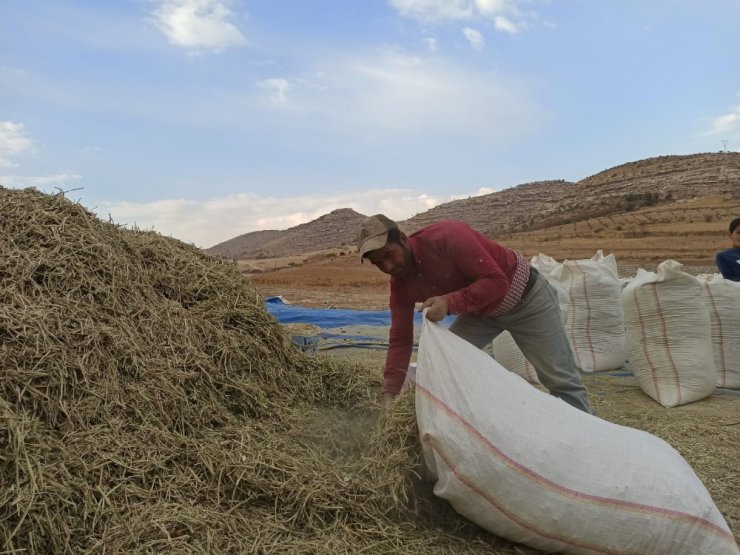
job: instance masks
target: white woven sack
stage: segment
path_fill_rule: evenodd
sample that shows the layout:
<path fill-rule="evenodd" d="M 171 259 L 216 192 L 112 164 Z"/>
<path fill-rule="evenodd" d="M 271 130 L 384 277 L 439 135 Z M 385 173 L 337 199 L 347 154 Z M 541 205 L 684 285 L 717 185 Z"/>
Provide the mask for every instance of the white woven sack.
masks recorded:
<path fill-rule="evenodd" d="M 567 316 L 571 301 L 567 291 L 561 285 L 553 276 L 561 271 L 562 263 L 558 262 L 553 258 L 547 255 L 541 253 L 532 257 L 530 264 L 540 272 L 544 276 L 557 292 L 558 300 L 564 325 L 567 325 Z"/>
<path fill-rule="evenodd" d="M 715 366 L 718 374 L 716 387 L 732 389 L 740 389 L 740 283 L 725 279 L 718 273 L 702 282 L 706 294 L 705 298 L 709 310 L 711 325 L 711 336 Z"/>
<path fill-rule="evenodd" d="M 585 372 L 617 370 L 624 365 L 626 345 L 623 310 L 621 300 L 621 285 L 619 280 L 616 261 L 613 254 L 605 256 L 600 249 L 595 256 L 587 260 L 566 260 L 546 277 L 565 291 L 568 299 L 566 331 L 575 357 L 577 367 Z"/>
<path fill-rule="evenodd" d="M 518 375 L 530 383 L 536 384 L 540 384 L 535 368 L 528 360 L 521 351 L 511 335 L 508 331 L 504 331 L 492 341 L 491 351 L 497 362 L 510 371 Z"/>
<path fill-rule="evenodd" d="M 530 264 L 543 274 L 547 275 L 551 274 L 557 270 L 561 265 L 557 260 L 543 253 L 539 253 L 539 254 L 532 257 Z"/>
<path fill-rule="evenodd" d="M 450 502 L 457 512 L 495 534 L 545 551 L 579 554 L 700 555 L 736 555 L 740 553 L 724 519 L 700 480 L 682 457 L 664 441 L 648 433 L 610 423 L 580 411 L 526 383 L 522 378 L 506 370 L 487 354 L 437 324 L 424 321 L 421 333 L 415 392 L 417 421 L 426 465 L 435 484 L 434 493 Z"/>
<path fill-rule="evenodd" d="M 640 269 L 635 277 L 625 288 L 622 296 L 624 307 L 628 355 L 630 366 L 642 391 L 662 405 L 668 407 L 678 406 L 705 398 L 713 392 L 717 379 L 712 349 L 710 318 L 701 283 L 697 278 L 681 271 L 682 265 L 674 260 L 666 260 L 658 266 L 657 272 L 650 272 Z"/>

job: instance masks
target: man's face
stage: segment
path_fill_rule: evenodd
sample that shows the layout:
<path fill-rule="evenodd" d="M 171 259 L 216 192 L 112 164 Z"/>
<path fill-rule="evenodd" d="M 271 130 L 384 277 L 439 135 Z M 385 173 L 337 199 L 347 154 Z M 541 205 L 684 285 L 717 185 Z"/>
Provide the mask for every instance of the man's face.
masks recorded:
<path fill-rule="evenodd" d="M 740 248 L 740 226 L 736 226 L 733 232 L 729 234 L 734 248 Z"/>
<path fill-rule="evenodd" d="M 410 272 L 412 268 L 411 259 L 411 251 L 403 245 L 395 242 L 390 242 L 381 248 L 368 252 L 365 257 L 368 260 L 380 270 L 385 273 L 395 277 L 402 277 Z"/>

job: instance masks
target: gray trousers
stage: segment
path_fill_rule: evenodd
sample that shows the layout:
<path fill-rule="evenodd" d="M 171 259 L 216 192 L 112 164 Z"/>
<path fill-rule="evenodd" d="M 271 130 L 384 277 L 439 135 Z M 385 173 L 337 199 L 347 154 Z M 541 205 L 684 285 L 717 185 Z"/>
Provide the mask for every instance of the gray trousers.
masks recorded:
<path fill-rule="evenodd" d="M 587 413 L 592 414 L 586 391 L 581 381 L 571 348 L 568 342 L 562 321 L 556 292 L 543 276 L 538 275 L 532 288 L 514 308 L 504 315 L 488 317 L 480 317 L 464 314 L 458 316 L 449 329 L 454 333 L 479 348 L 483 348 L 504 330 L 509 331 L 519 348 L 535 369 L 539 380 L 549 391 L 552 395 Z"/>

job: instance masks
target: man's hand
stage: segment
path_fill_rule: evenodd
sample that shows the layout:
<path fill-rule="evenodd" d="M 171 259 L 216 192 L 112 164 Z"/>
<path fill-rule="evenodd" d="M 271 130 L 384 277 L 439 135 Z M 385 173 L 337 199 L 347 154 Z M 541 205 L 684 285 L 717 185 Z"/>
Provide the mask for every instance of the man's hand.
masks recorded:
<path fill-rule="evenodd" d="M 422 310 L 428 308 L 426 314 L 426 318 L 434 322 L 442 320 L 448 313 L 448 307 L 445 298 L 441 296 L 434 297 L 431 297 L 424 302 L 422 306 Z"/>

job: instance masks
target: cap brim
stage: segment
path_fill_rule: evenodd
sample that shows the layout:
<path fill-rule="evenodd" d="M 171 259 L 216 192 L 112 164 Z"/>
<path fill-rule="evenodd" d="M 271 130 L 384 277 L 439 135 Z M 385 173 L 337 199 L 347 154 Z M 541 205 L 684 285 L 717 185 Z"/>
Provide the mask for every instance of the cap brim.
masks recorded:
<path fill-rule="evenodd" d="M 387 240 L 387 231 L 382 234 L 377 236 L 367 238 L 359 245 L 358 250 L 360 257 L 363 258 L 368 252 L 382 248 L 386 244 Z"/>

